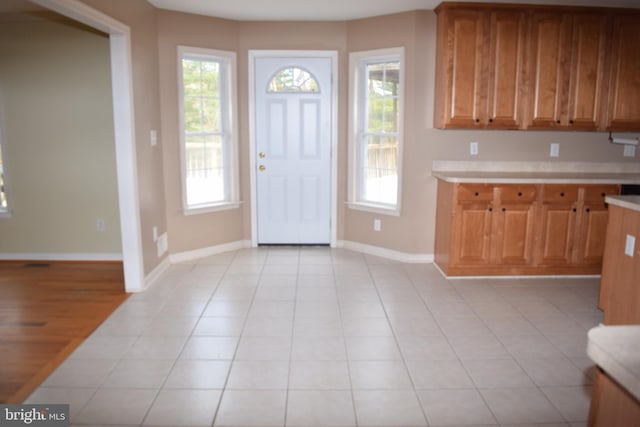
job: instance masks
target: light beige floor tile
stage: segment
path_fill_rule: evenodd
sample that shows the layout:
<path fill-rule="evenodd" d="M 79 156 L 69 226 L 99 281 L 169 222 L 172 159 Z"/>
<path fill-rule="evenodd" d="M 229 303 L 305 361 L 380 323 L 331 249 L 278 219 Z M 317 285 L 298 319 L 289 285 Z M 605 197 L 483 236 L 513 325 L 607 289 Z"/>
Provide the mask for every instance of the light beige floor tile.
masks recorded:
<path fill-rule="evenodd" d="M 293 318 L 294 308 L 295 306 L 294 301 L 261 300 L 260 300 L 255 300 L 249 312 L 249 317 L 283 317 L 291 319 Z"/>
<path fill-rule="evenodd" d="M 412 387 L 411 381 L 404 364 L 400 361 L 350 361 L 349 366 L 351 375 L 352 385 L 354 389 L 375 389 L 379 390 L 400 389 L 408 389 Z"/>
<path fill-rule="evenodd" d="M 81 388 L 43 387 L 39 387 L 23 402 L 26 404 L 69 404 L 70 418 L 72 423 L 96 391 L 96 388 Z"/>
<path fill-rule="evenodd" d="M 180 336 L 190 336 L 199 318 L 192 316 L 168 316 L 158 315 L 141 334 L 143 336 L 159 336 L 163 337 Z"/>
<path fill-rule="evenodd" d="M 242 331 L 245 320 L 245 317 L 201 317 L 198 322 L 193 331 L 193 336 L 240 336 Z"/>
<path fill-rule="evenodd" d="M 175 361 L 174 359 L 166 360 L 122 359 L 116 366 L 104 383 L 102 387 L 129 388 L 160 388 L 164 382 Z"/>
<path fill-rule="evenodd" d="M 468 360 L 462 361 L 472 379 L 478 388 L 520 387 L 532 387 L 535 385 L 518 364 L 513 359 L 491 359 L 487 360 Z"/>
<path fill-rule="evenodd" d="M 304 300 L 302 301 L 297 301 L 295 309 L 295 315 L 296 319 L 304 318 L 333 317 L 340 317 L 340 311 L 338 303 L 336 300 L 322 300 L 316 301 Z"/>
<path fill-rule="evenodd" d="M 76 422 L 81 423 L 135 425 L 140 425 L 158 392 L 158 390 L 152 389 L 99 389 L 76 418 Z"/>
<path fill-rule="evenodd" d="M 139 337 L 124 357 L 130 359 L 176 359 L 180 354 L 185 344 L 187 337 Z"/>
<path fill-rule="evenodd" d="M 233 300 L 212 299 L 203 312 L 203 316 L 228 317 L 245 317 L 247 314 L 251 305 L 252 300 L 250 299 Z"/>
<path fill-rule="evenodd" d="M 232 365 L 227 384 L 227 389 L 247 389 L 251 390 L 266 389 L 286 389 L 288 385 L 289 369 L 289 362 L 275 361 L 235 361 Z"/>
<path fill-rule="evenodd" d="M 117 360 L 103 359 L 67 359 L 46 379 L 42 385 L 46 387 L 81 387 L 88 388 L 97 387 L 101 385 L 113 369 L 117 363 Z"/>
<path fill-rule="evenodd" d="M 509 388 L 479 389 L 485 400 L 485 401 L 500 424 L 549 423 L 564 421 L 563 417 L 553 406 L 541 391 L 536 388 Z"/>
<path fill-rule="evenodd" d="M 541 359 L 530 359 L 520 358 L 518 362 L 532 380 L 539 386 L 577 386 L 591 383 L 590 379 L 585 373 L 581 371 L 569 360 L 565 358 Z"/>
<path fill-rule="evenodd" d="M 437 322 L 446 336 L 463 336 L 486 335 L 491 335 L 492 333 L 480 318 L 474 315 L 475 316 L 441 316 L 436 318 Z"/>
<path fill-rule="evenodd" d="M 117 337 L 91 336 L 80 345 L 69 357 L 71 359 L 118 359 L 122 357 L 126 354 L 136 341 L 136 337 Z"/>
<path fill-rule="evenodd" d="M 225 390 L 223 394 L 215 421 L 214 426 L 235 427 L 239 426 L 250 427 L 274 427 L 283 426 L 285 422 L 286 398 L 286 390 Z"/>
<path fill-rule="evenodd" d="M 429 425 L 435 426 L 481 424 L 497 424 L 495 419 L 486 405 L 481 395 L 474 389 L 458 389 L 454 390 L 419 390 L 418 396 L 424 409 Z"/>
<path fill-rule="evenodd" d="M 416 389 L 440 389 L 463 388 L 469 388 L 473 387 L 473 383 L 462 364 L 456 359 L 450 360 L 408 360 L 407 363 L 411 377 Z"/>
<path fill-rule="evenodd" d="M 240 340 L 235 359 L 238 360 L 278 360 L 282 361 L 290 359 L 291 349 L 291 337 L 285 336 L 256 336 L 243 336 Z"/>
<path fill-rule="evenodd" d="M 580 386 L 576 387 L 542 387 L 542 392 L 546 395 L 549 400 L 563 416 L 567 421 L 574 422 L 585 422 L 588 420 L 592 391 L 592 386 Z"/>
<path fill-rule="evenodd" d="M 540 335 L 539 331 L 523 316 L 519 315 L 511 315 L 507 316 L 501 316 L 497 317 L 493 316 L 486 316 L 482 318 L 495 335 L 500 337 L 504 336 L 521 335 Z"/>
<path fill-rule="evenodd" d="M 293 319 L 286 317 L 249 317 L 247 320 L 242 333 L 243 337 L 290 337 L 293 333 Z"/>
<path fill-rule="evenodd" d="M 294 336 L 293 340 L 291 356 L 293 360 L 347 360 L 344 337 L 316 337 Z"/>
<path fill-rule="evenodd" d="M 386 318 L 347 318 L 349 317 L 343 319 L 343 327 L 345 336 L 394 336 L 390 325 Z"/>
<path fill-rule="evenodd" d="M 210 426 L 213 421 L 221 394 L 221 390 L 162 390 L 158 395 L 144 421 L 144 425 L 165 426 L 183 425 L 184 426 Z"/>
<path fill-rule="evenodd" d="M 355 426 L 355 416 L 352 398 L 350 391 L 330 390 L 319 391 L 315 390 L 291 390 L 288 394 L 288 398 L 286 424 L 289 427 L 350 427 Z"/>
<path fill-rule="evenodd" d="M 230 370 L 231 362 L 229 361 L 203 360 L 178 360 L 173 367 L 164 385 L 165 388 L 198 389 L 223 389 Z"/>
<path fill-rule="evenodd" d="M 451 345 L 460 359 L 464 360 L 475 359 L 488 359 L 511 358 L 511 356 L 506 350 L 502 343 L 498 339 L 491 335 L 476 335 L 472 336 L 452 336 L 448 338 Z"/>
<path fill-rule="evenodd" d="M 347 390 L 351 388 L 351 385 L 348 365 L 346 361 L 292 361 L 290 366 L 289 389 L 306 390 Z"/>
<path fill-rule="evenodd" d="M 422 410 L 413 390 L 354 390 L 354 401 L 358 426 L 368 427 L 381 426 L 426 426 L 427 424 Z"/>
<path fill-rule="evenodd" d="M 516 359 L 525 358 L 562 358 L 563 356 L 561 352 L 545 337 L 541 335 L 514 335 L 512 336 L 503 336 L 499 338 L 509 353 Z"/>
<path fill-rule="evenodd" d="M 197 336 L 192 336 L 187 342 L 180 357 L 182 359 L 198 359 L 221 360 L 229 360 L 233 359 L 239 339 L 238 337 L 219 337 Z"/>
<path fill-rule="evenodd" d="M 342 323 L 339 316 L 332 316 L 328 317 L 296 317 L 294 323 L 294 337 L 341 337 L 344 335 Z"/>
<path fill-rule="evenodd" d="M 254 297 L 256 301 L 266 300 L 285 301 L 292 301 L 296 299 L 296 289 L 295 285 L 291 286 L 258 286 Z"/>
<path fill-rule="evenodd" d="M 353 361 L 360 360 L 401 360 L 402 357 L 394 337 L 346 337 L 345 340 L 348 358 Z"/>

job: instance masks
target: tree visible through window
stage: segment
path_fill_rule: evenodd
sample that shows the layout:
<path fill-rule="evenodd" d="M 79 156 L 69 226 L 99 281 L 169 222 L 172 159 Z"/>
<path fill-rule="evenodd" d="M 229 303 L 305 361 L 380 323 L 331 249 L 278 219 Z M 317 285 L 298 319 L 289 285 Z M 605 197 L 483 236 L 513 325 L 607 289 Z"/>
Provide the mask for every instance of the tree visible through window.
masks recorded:
<path fill-rule="evenodd" d="M 189 52 L 186 48 L 181 57 L 181 69 L 183 161 L 183 175 L 186 209 L 195 209 L 233 202 L 234 190 L 233 162 L 235 158 L 235 146 L 231 112 L 233 103 L 231 85 L 230 59 L 226 57 Z"/>
<path fill-rule="evenodd" d="M 1 136 L 0 139 L 0 212 L 8 212 L 8 205 L 5 184 L 5 174 L 2 149 L 3 149 L 2 145 Z"/>
<path fill-rule="evenodd" d="M 281 70 L 273 77 L 268 86 L 268 92 L 318 92 L 319 90 L 317 82 L 312 75 L 303 69 L 296 67 L 288 67 Z"/>

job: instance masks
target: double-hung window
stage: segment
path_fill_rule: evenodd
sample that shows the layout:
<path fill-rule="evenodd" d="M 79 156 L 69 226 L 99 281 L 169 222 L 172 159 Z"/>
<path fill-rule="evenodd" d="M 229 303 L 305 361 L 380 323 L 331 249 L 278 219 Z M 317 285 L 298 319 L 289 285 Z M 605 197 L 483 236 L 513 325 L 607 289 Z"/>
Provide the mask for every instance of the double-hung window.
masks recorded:
<path fill-rule="evenodd" d="M 355 52 L 350 54 L 350 124 L 349 207 L 396 215 L 400 213 L 402 136 L 403 132 L 403 92 L 404 48 L 393 48 L 371 51 Z"/>
<path fill-rule="evenodd" d="M 180 46 L 178 50 L 179 68 L 180 115 L 183 207 L 186 214 L 238 207 L 238 200 L 236 97 L 236 53 L 230 52 Z"/>
<path fill-rule="evenodd" d="M 9 208 L 7 199 L 6 184 L 6 174 L 3 149 L 4 148 L 2 138 L 2 130 L 0 127 L 0 217 L 9 215 Z"/>

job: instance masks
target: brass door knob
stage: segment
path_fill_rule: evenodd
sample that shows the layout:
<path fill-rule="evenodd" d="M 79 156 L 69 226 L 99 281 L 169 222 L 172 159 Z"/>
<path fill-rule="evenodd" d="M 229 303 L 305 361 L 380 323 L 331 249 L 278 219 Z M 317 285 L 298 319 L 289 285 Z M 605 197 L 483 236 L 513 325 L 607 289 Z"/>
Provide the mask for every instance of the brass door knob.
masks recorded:
<path fill-rule="evenodd" d="M 259 155 L 260 158 L 265 158 L 266 154 L 264 152 L 260 152 Z"/>
<path fill-rule="evenodd" d="M 260 171 L 263 172 L 267 169 L 266 168 L 264 165 L 260 165 L 259 168 Z"/>

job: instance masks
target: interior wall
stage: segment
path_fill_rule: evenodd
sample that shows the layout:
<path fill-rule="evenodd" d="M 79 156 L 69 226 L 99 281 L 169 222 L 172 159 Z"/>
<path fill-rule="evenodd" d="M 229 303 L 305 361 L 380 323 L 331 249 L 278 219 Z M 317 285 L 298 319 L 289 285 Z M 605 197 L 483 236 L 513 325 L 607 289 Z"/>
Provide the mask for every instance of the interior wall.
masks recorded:
<path fill-rule="evenodd" d="M 0 25 L 0 97 L 7 172 L 7 183 L 11 216 L 0 220 L 0 252 L 7 256 L 13 254 L 49 254 L 55 258 L 65 254 L 89 254 L 93 257 L 106 253 L 108 258 L 121 253 L 109 56 L 109 42 L 107 36 L 50 14 L 45 14 L 37 17 L 24 15 L 3 16 Z M 95 228 L 98 217 L 104 219 L 105 229 L 102 233 Z"/>
<path fill-rule="evenodd" d="M 117 0 L 80 0 L 91 7 L 110 16 L 129 27 L 131 31 L 131 46 L 133 93 L 135 124 L 136 158 L 141 225 L 144 270 L 146 274 L 150 273 L 168 254 L 158 256 L 157 245 L 153 238 L 153 228 L 157 227 L 159 236 L 167 231 L 166 211 L 164 189 L 163 152 L 164 136 L 160 130 L 160 95 L 161 87 L 159 82 L 157 41 L 158 37 L 156 14 L 157 10 L 145 1 Z M 150 130 L 158 130 L 157 145 L 152 146 L 150 142 Z"/>

